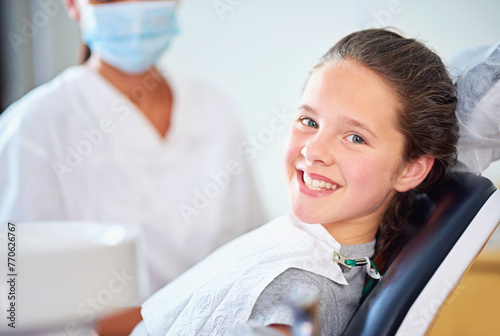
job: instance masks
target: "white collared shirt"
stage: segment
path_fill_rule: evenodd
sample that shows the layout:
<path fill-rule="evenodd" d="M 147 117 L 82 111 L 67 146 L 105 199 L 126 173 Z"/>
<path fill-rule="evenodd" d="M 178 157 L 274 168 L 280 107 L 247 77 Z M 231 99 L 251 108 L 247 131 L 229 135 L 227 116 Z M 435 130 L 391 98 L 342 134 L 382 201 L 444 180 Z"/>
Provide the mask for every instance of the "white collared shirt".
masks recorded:
<path fill-rule="evenodd" d="M 150 271 L 151 291 L 158 289 L 225 242 L 263 223 L 261 207 L 247 161 L 237 148 L 243 142 L 241 124 L 233 105 L 222 94 L 205 83 L 170 71 L 167 77 L 173 93 L 172 123 L 166 138 L 161 138 L 150 122 L 133 104 L 96 72 L 85 66 L 76 66 L 66 70 L 52 81 L 34 90 L 8 108 L 0 119 L 0 221 L 67 220 L 91 220 L 139 225 L 145 237 L 148 263 Z M 147 90 L 149 83 L 145 84 L 136 91 Z"/>

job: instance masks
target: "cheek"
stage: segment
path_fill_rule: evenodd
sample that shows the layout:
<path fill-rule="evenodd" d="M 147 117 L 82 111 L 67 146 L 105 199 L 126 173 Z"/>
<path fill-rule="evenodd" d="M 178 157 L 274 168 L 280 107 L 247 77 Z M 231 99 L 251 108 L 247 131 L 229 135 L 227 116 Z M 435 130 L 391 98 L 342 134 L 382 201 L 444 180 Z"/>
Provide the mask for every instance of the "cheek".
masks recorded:
<path fill-rule="evenodd" d="M 365 185 L 372 180 L 372 174 L 374 174 L 375 167 L 371 166 L 372 162 L 369 160 L 363 159 L 365 160 L 347 160 L 348 164 L 348 167 L 344 167 L 342 170 L 345 179 L 348 185 Z"/>
<path fill-rule="evenodd" d="M 301 155 L 300 152 L 302 148 L 301 142 L 293 128 L 290 132 L 284 147 L 283 156 L 283 161 L 287 177 L 290 177 L 293 169 L 293 166 L 297 159 Z"/>
<path fill-rule="evenodd" d="M 391 184 L 394 173 L 394 166 L 389 158 L 371 157 L 358 160 L 350 160 L 348 168 L 343 170 L 346 179 L 349 184 L 361 187 L 367 191 L 367 192 L 376 190 L 380 188 L 386 188 Z"/>

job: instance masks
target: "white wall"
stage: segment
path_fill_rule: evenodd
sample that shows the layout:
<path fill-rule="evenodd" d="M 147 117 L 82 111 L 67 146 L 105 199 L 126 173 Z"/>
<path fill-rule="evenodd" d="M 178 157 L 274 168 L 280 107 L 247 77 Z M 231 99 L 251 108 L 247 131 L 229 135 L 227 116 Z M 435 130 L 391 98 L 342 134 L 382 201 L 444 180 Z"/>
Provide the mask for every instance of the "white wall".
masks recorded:
<path fill-rule="evenodd" d="M 282 172 L 281 153 L 287 130 L 270 133 L 270 123 L 277 110 L 293 114 L 300 97 L 300 92 L 309 70 L 323 53 L 341 37 L 354 30 L 381 25 L 390 25 L 398 27 L 409 36 L 426 41 L 443 57 L 448 57 L 457 49 L 480 44 L 490 44 L 500 40 L 500 1 L 478 0 L 473 1 L 441 0 L 378 0 L 374 1 L 350 0 L 183 0 L 179 14 L 182 33 L 162 60 L 163 64 L 210 80 L 227 92 L 238 105 L 247 127 L 248 134 L 257 138 L 262 149 L 251 163 L 255 169 L 259 188 L 272 218 L 288 210 L 286 189 Z M 33 43 L 33 53 L 27 47 L 11 61 L 15 64 L 23 57 L 36 55 L 36 61 L 32 61 L 34 72 L 27 77 L 18 65 L 13 67 L 20 77 L 32 78 L 33 85 L 49 79 L 65 67 L 76 62 L 78 34 L 76 25 L 69 20 L 61 9 L 47 24 L 42 26 Z M 53 1 L 60 4 L 63 0 L 31 0 L 31 13 L 24 13 L 30 20 L 39 9 L 41 3 Z M 17 30 L 22 26 L 18 12 L 13 11 L 10 15 Z M 29 87 L 13 81 L 13 87 Z M 13 5 L 20 0 L 7 0 Z"/>

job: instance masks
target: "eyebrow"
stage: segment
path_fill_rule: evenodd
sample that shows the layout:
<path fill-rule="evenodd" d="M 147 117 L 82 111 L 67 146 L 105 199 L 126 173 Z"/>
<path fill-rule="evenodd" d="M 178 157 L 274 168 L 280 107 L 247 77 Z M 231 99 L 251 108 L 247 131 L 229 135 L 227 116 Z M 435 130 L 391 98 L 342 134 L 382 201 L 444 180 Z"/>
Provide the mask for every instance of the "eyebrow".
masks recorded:
<path fill-rule="evenodd" d="M 339 120 L 341 123 L 356 127 L 358 127 L 364 130 L 369 133 L 370 133 L 371 136 L 376 138 L 376 136 L 375 134 L 369 127 L 362 123 L 357 120 L 354 119 L 346 116 L 342 116 Z"/>
<path fill-rule="evenodd" d="M 297 108 L 303 110 L 304 110 L 314 115 L 317 115 L 317 113 L 313 108 L 308 105 L 304 104 L 301 105 Z"/>
<path fill-rule="evenodd" d="M 372 137 L 376 137 L 375 133 L 366 125 L 355 119 L 351 118 L 347 116 L 342 116 L 339 118 L 339 122 L 350 126 L 358 127 L 364 130 L 369 133 Z M 303 104 L 298 107 L 298 108 L 306 111 L 316 116 L 317 116 L 317 112 L 311 107 L 309 105 Z"/>

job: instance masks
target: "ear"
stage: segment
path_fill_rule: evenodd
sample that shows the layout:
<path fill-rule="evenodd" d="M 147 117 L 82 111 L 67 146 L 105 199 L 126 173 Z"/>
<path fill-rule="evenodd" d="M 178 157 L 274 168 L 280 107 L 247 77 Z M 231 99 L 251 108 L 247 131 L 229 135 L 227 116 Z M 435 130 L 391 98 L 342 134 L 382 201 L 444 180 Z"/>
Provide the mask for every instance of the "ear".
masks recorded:
<path fill-rule="evenodd" d="M 74 21 L 79 22 L 80 20 L 80 14 L 79 5 L 77 2 L 80 0 L 64 0 L 64 4 L 68 13 L 69 17 Z"/>
<path fill-rule="evenodd" d="M 399 192 L 405 192 L 416 187 L 426 178 L 434 163 L 434 158 L 429 156 L 424 155 L 420 157 L 416 160 L 406 164 L 402 170 L 398 180 L 395 185 L 395 189 Z"/>

